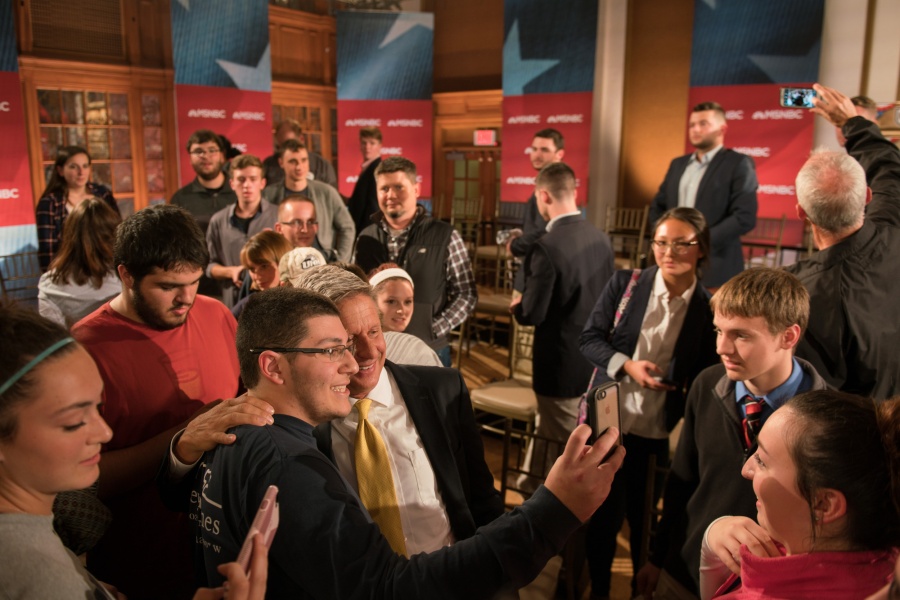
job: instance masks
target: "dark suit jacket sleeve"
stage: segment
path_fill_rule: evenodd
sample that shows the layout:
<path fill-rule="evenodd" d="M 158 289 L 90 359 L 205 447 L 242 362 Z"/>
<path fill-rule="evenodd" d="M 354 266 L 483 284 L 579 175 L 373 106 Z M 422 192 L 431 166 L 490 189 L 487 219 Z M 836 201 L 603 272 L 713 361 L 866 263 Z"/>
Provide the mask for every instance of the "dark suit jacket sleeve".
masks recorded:
<path fill-rule="evenodd" d="M 550 304 L 557 274 L 556 269 L 543 247 L 539 243 L 534 245 L 526 258 L 524 267 L 526 272 L 525 287 L 521 302 L 516 305 L 514 314 L 517 321 L 523 325 L 539 325 L 545 320 Z"/>
<path fill-rule="evenodd" d="M 480 432 L 476 424 L 468 390 L 460 372 L 456 371 L 458 376 L 460 393 L 453 399 L 457 419 L 459 440 L 464 456 L 465 469 L 468 476 L 468 503 L 477 528 L 491 522 L 504 512 L 503 500 L 494 485 L 493 477 L 485 461 L 485 453 Z"/>
<path fill-rule="evenodd" d="M 710 226 L 711 241 L 713 248 L 724 246 L 735 239 L 753 229 L 756 223 L 758 182 L 753 161 L 749 156 L 740 155 L 739 161 L 734 169 L 729 188 L 728 206 L 726 210 L 726 216 L 716 224 Z"/>
<path fill-rule="evenodd" d="M 674 178 L 675 182 L 679 180 L 684 170 L 683 160 L 676 158 L 671 162 L 664 179 L 656 195 L 651 203 L 649 213 L 649 222 L 651 226 L 667 210 L 677 205 L 678 200 L 677 195 L 673 198 L 671 198 L 670 187 L 670 183 Z M 677 194 L 677 186 L 675 189 Z"/>
<path fill-rule="evenodd" d="M 614 319 L 618 303 L 631 276 L 632 271 L 618 271 L 607 283 L 592 312 L 579 339 L 580 350 L 583 354 L 592 364 L 605 372 L 612 357 L 619 351 L 609 341 L 609 335 Z"/>
<path fill-rule="evenodd" d="M 695 409 L 700 402 L 711 402 L 713 398 L 703 397 L 708 391 L 700 385 L 694 384 L 689 392 L 685 410 L 683 427 L 673 459 L 671 469 L 666 481 L 663 493 L 663 511 L 657 534 L 653 540 L 649 560 L 658 567 L 662 567 L 669 552 L 679 553 L 678 541 L 683 541 L 685 537 L 685 523 L 683 516 L 687 509 L 687 505 L 699 482 L 699 460 L 694 431 L 695 425 Z"/>
<path fill-rule="evenodd" d="M 540 214 L 537 208 L 536 199 L 533 194 L 528 200 L 526 204 L 523 226 L 523 235 L 513 240 L 510 244 L 510 249 L 513 255 L 517 257 L 525 257 L 535 242 L 543 236 L 546 232 L 546 222 Z"/>
<path fill-rule="evenodd" d="M 872 191 L 872 200 L 866 209 L 866 219 L 895 227 L 900 226 L 900 149 L 882 135 L 878 126 L 861 117 L 853 117 L 844 126 L 843 131 L 847 140 L 846 147 L 849 154 L 859 162 L 865 170 L 868 184 Z"/>

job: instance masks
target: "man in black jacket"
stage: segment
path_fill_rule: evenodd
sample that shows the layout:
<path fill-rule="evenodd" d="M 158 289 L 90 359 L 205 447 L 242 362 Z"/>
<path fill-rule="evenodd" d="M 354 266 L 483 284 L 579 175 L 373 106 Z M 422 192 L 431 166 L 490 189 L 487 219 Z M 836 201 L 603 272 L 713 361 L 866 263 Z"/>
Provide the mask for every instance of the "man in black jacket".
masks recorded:
<path fill-rule="evenodd" d="M 897 275 L 897 260 L 900 250 L 900 150 L 880 133 L 877 125 L 858 115 L 851 100 L 835 90 L 816 84 L 817 95 L 814 111 L 842 129 L 848 152 L 816 152 L 798 173 L 796 184 L 799 217 L 808 219 L 819 253 L 788 267 L 809 290 L 812 316 L 809 328 L 797 349 L 798 356 L 808 359 L 830 384 L 844 391 L 884 400 L 900 393 L 900 361 L 896 359 L 897 325 L 900 320 L 900 279 Z"/>

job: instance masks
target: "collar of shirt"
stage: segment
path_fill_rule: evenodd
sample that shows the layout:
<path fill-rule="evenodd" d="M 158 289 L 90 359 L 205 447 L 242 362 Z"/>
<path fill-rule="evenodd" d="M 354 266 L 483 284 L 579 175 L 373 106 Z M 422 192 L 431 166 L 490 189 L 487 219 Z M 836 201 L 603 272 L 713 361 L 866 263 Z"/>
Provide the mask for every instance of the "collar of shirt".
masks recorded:
<path fill-rule="evenodd" d="M 238 209 L 238 202 L 229 205 L 229 215 L 231 219 L 239 218 L 240 219 L 249 219 L 245 217 L 237 217 L 236 212 L 237 207 Z M 268 202 L 261 198 L 260 198 L 253 216 L 249 217 L 250 220 L 254 219 L 263 212 L 263 202 Z"/>
<path fill-rule="evenodd" d="M 361 163 L 360 171 L 361 173 L 365 171 L 372 163 L 380 157 L 378 157 L 365 161 Z"/>
<path fill-rule="evenodd" d="M 569 213 L 563 214 L 553 218 L 547 223 L 546 227 L 546 231 L 550 232 L 555 224 L 560 220 L 567 217 L 576 216 L 580 216 L 582 212 L 578 211 L 574 211 Z"/>
<path fill-rule="evenodd" d="M 661 302 L 670 302 L 672 298 L 663 278 L 661 270 L 657 270 L 654 281 L 653 294 L 659 298 Z M 679 296 L 687 303 L 689 303 L 697 284 L 697 278 L 695 277 L 691 286 L 683 293 Z"/>
<path fill-rule="evenodd" d="M 792 358 L 792 372 L 788 379 L 782 384 L 764 396 L 761 397 L 772 410 L 776 410 L 782 406 L 785 402 L 801 391 L 801 385 L 804 380 L 805 373 L 796 358 Z M 740 406 L 743 397 L 749 394 L 753 395 L 748 389 L 742 380 L 735 383 L 735 400 Z M 803 389 L 809 388 L 807 384 Z M 743 415 L 743 406 L 741 409 Z"/>
<path fill-rule="evenodd" d="M 698 153 L 694 151 L 693 155 L 692 160 L 695 160 L 703 165 L 707 165 L 724 146 L 720 145 L 715 148 L 705 153 L 702 157 L 698 157 Z"/>
<path fill-rule="evenodd" d="M 400 390 L 395 390 L 395 385 L 389 373 L 387 368 L 383 367 L 376 386 L 364 397 L 372 399 L 372 401 L 388 408 L 394 405 L 395 391 L 398 395 Z M 349 416 L 345 420 L 349 421 L 349 417 L 352 417 L 352 421 L 354 428 L 358 422 L 357 413 L 352 410 Z M 351 408 L 360 400 L 359 399 L 350 397 Z"/>

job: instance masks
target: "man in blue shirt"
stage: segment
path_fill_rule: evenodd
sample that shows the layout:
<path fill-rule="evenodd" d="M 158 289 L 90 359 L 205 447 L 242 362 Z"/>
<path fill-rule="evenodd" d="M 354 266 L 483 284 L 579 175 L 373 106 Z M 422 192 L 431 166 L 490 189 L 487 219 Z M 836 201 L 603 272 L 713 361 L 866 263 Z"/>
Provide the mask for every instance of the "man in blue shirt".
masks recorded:
<path fill-rule="evenodd" d="M 719 289 L 711 301 L 717 333 L 717 348 L 722 364 L 707 368 L 695 380 L 688 395 L 683 428 L 664 493 L 664 510 L 648 563 L 637 573 L 637 592 L 649 598 L 655 587 L 655 599 L 697 597 L 701 542 L 707 526 L 718 517 L 729 515 L 756 517 L 755 497 L 751 482 L 741 476 L 741 466 L 756 450 L 755 434 L 770 415 L 797 393 L 827 388 L 827 384 L 809 363 L 793 355 L 809 319 L 809 295 L 798 279 L 785 271 L 756 267 L 738 274 Z"/>

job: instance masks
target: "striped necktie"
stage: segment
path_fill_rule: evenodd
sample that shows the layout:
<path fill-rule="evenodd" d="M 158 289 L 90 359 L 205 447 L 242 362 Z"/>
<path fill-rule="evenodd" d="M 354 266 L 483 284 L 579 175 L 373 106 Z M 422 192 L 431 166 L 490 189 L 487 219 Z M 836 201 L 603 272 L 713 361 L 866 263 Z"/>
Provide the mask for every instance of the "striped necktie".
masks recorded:
<path fill-rule="evenodd" d="M 399 554 L 406 555 L 405 538 L 403 532 L 398 503 L 390 462 L 384 441 L 378 431 L 367 418 L 372 399 L 363 398 L 354 405 L 359 414 L 359 421 L 356 433 L 354 454 L 359 494 L 360 498 L 374 520 L 379 526 L 383 535 L 387 538 L 393 550 Z"/>
<path fill-rule="evenodd" d="M 749 450 L 755 446 L 757 436 L 761 428 L 761 421 L 763 406 L 765 403 L 764 399 L 755 397 L 748 394 L 741 399 L 745 409 L 746 416 L 743 420 L 743 427 L 746 445 Z"/>

